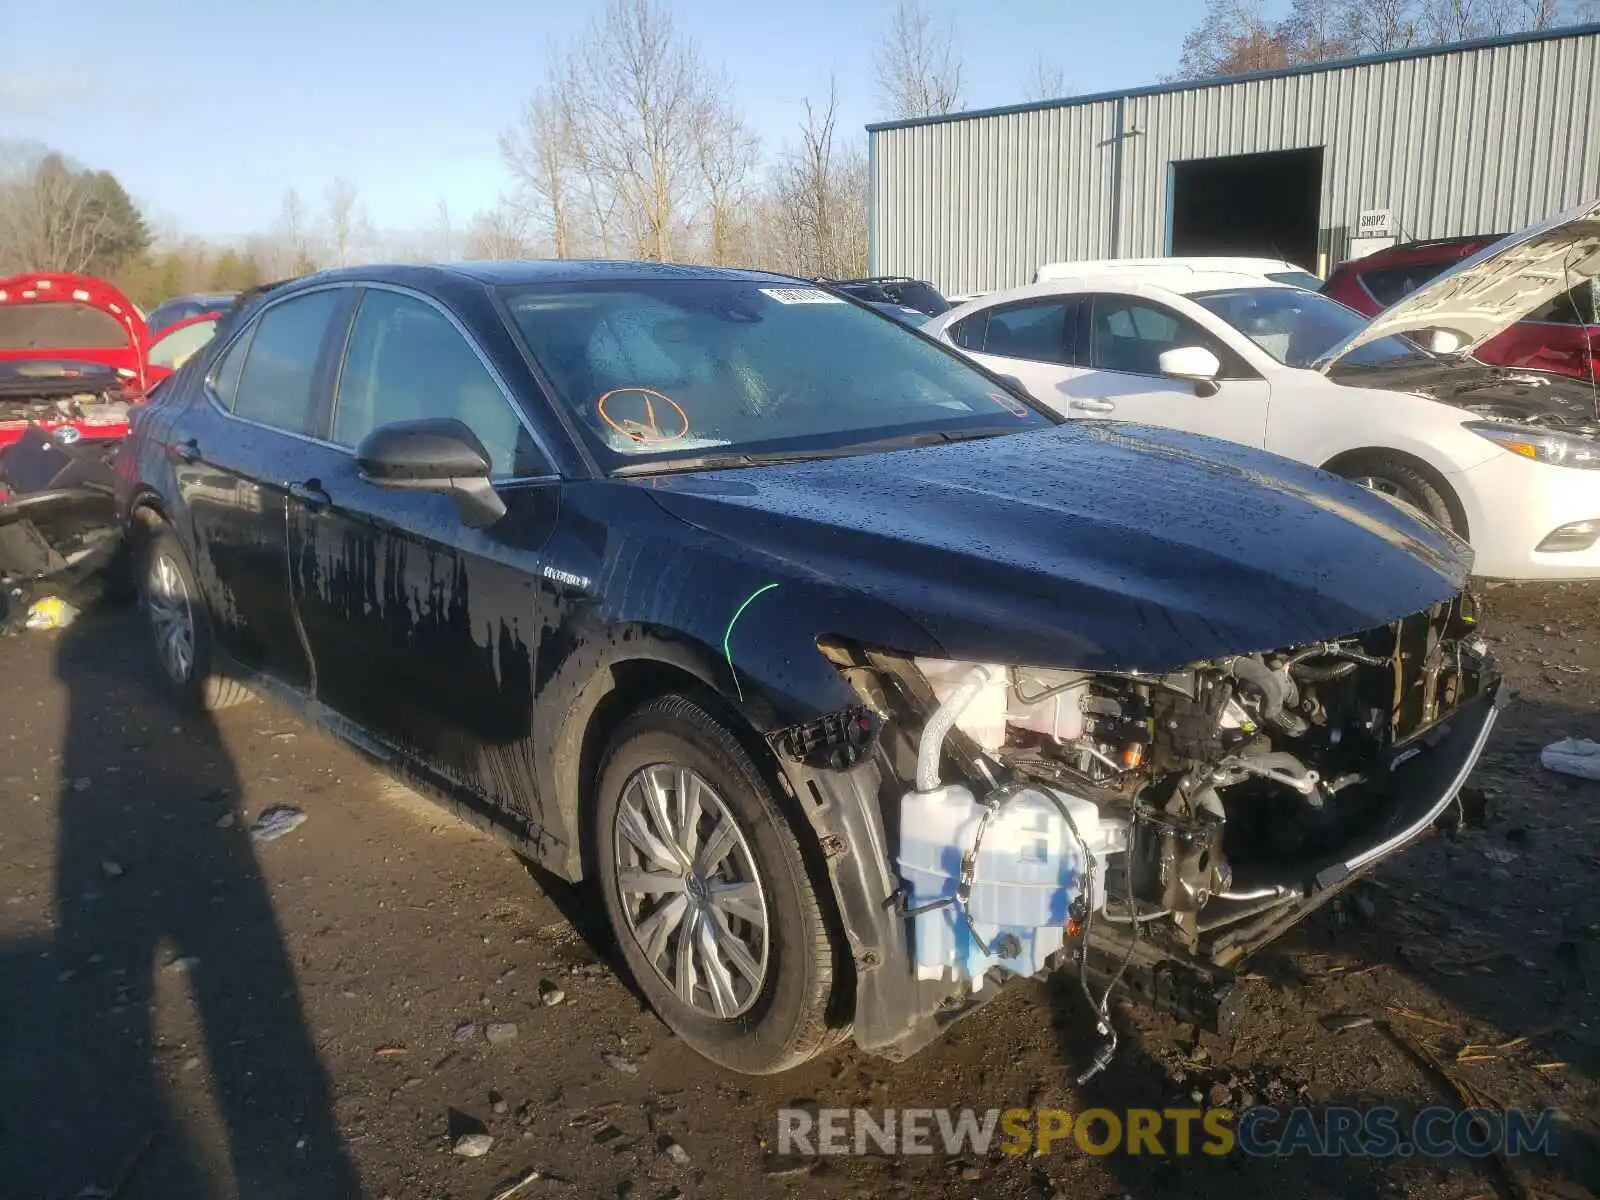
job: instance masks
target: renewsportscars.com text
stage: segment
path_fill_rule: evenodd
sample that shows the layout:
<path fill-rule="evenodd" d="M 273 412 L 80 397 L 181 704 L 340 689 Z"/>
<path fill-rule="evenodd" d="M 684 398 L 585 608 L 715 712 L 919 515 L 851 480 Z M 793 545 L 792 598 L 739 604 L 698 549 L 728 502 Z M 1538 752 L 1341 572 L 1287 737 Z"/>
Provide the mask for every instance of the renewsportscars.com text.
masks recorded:
<path fill-rule="evenodd" d="M 970 1109 L 918 1108 L 872 1110 L 788 1108 L 777 1111 L 777 1150 L 784 1155 L 985 1154 L 993 1147 L 1005 1155 L 1042 1154 L 1073 1148 L 1086 1153 L 1167 1156 L 1208 1155 L 1355 1157 L 1555 1154 L 1556 1111 L 1426 1108 L 1407 1119 L 1395 1109 L 1381 1106 L 1242 1110 L 1186 1108 L 1112 1110 L 1098 1107 L 1078 1113 L 1049 1108 Z"/>

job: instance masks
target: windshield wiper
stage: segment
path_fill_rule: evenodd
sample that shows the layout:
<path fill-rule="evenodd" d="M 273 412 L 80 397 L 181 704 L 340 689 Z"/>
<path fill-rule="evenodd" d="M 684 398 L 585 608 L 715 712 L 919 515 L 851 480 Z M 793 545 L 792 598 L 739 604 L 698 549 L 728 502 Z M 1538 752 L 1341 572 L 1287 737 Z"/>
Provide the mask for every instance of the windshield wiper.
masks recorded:
<path fill-rule="evenodd" d="M 613 476 L 620 477 L 734 468 L 822 460 L 911 447 L 990 438 L 1020 432 L 1016 428 L 1000 427 L 975 430 L 935 431 L 889 437 L 823 448 L 713 454 L 621 465 L 612 472 Z"/>

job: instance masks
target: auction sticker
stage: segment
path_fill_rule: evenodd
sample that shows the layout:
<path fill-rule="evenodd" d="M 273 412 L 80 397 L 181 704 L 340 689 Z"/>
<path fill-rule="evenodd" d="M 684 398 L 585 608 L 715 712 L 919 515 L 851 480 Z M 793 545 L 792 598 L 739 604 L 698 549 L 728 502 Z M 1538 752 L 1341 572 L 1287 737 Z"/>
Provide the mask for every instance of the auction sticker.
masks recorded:
<path fill-rule="evenodd" d="M 763 294 L 783 304 L 844 304 L 844 300 L 820 289 L 801 287 L 774 287 L 759 289 Z"/>

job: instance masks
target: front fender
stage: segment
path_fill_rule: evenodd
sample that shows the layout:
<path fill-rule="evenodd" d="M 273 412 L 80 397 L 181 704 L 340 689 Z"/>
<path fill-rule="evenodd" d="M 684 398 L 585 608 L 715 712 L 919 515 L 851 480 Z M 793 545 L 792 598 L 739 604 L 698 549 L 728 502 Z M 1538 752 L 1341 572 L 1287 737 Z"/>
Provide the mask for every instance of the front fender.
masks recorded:
<path fill-rule="evenodd" d="M 546 547 L 540 608 L 547 614 L 537 653 L 536 728 L 557 731 L 539 740 L 535 769 L 546 831 L 567 849 L 548 865 L 569 878 L 581 877 L 581 802 L 611 727 L 626 711 L 612 711 L 634 684 L 643 687 L 642 697 L 686 686 L 709 690 L 759 738 L 859 704 L 858 698 L 817 646 L 819 637 L 836 637 L 933 656 L 941 650 L 924 631 L 891 606 L 851 593 L 795 563 L 778 560 L 754 547 L 690 528 L 656 508 L 636 487 L 603 484 L 573 492 L 566 520 Z M 635 498 L 649 505 L 649 515 L 633 521 L 586 520 L 591 504 L 611 510 Z"/>

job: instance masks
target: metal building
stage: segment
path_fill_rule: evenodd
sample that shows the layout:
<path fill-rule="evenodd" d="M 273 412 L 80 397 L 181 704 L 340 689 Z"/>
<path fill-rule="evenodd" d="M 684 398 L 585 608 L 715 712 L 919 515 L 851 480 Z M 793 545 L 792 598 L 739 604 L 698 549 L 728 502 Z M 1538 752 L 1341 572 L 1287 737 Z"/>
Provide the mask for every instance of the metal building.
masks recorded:
<path fill-rule="evenodd" d="M 1510 231 L 1600 194 L 1600 23 L 1295 68 L 870 126 L 870 263 L 874 272 L 928 278 L 952 294 L 1025 284 L 1045 261 L 1215 253 L 1260 254 L 1289 259 L 1321 274 L 1348 256 L 1359 233 L 1404 240 Z"/>

